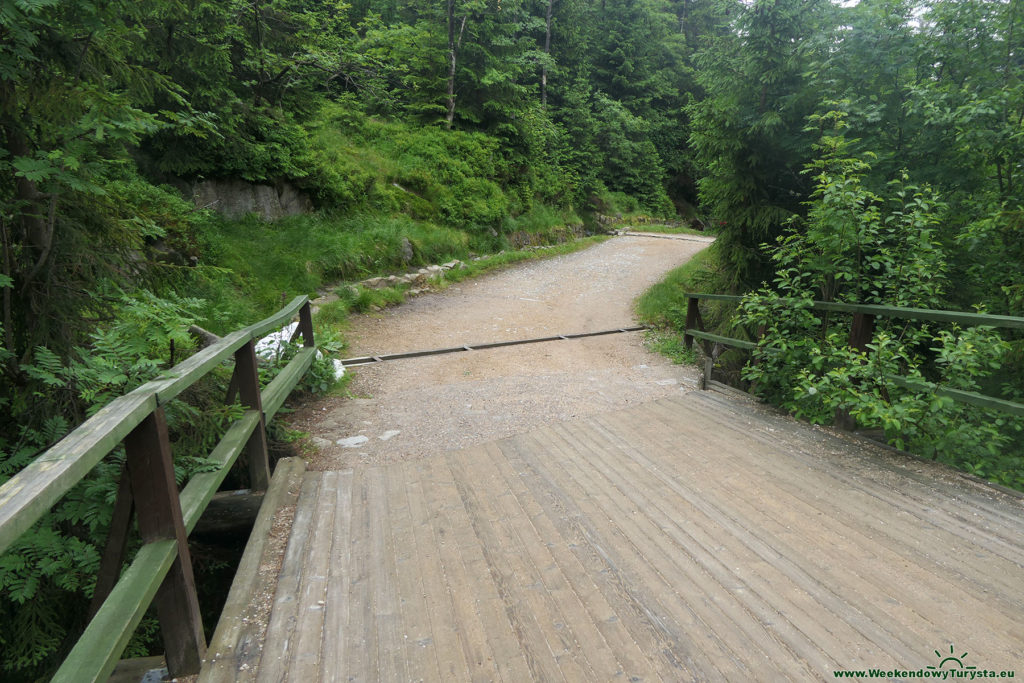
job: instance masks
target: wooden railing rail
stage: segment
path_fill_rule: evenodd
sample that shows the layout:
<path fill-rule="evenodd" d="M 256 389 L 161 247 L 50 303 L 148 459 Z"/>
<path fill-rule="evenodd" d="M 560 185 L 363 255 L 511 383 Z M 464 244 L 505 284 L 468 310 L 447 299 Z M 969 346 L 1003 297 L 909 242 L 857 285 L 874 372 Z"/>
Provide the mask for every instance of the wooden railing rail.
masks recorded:
<path fill-rule="evenodd" d="M 150 382 L 111 402 L 0 487 L 0 555 L 8 548 L 117 446 L 124 442 L 126 462 L 93 600 L 93 619 L 56 674 L 53 681 L 106 681 L 150 604 L 156 603 L 170 674 L 177 676 L 198 673 L 206 647 L 186 539 L 241 452 L 247 452 L 252 488 L 265 489 L 270 479 L 265 427 L 314 360 L 316 352 L 308 297 L 300 296 L 271 317 L 226 336 Z M 208 458 L 218 468 L 194 476 L 179 494 L 176 486 L 163 406 L 232 356 L 235 363 L 228 401 L 236 394 L 246 411 L 228 429 Z M 292 340 L 303 337 L 303 348 L 265 389 L 260 390 L 254 342 L 299 315 L 299 323 Z M 121 571 L 134 508 L 143 545 L 127 569 Z"/>
<path fill-rule="evenodd" d="M 848 344 L 863 351 L 871 340 L 876 318 L 881 317 L 921 320 L 959 324 L 965 326 L 985 326 L 1004 329 L 1024 329 L 1024 317 L 1019 317 L 927 309 L 814 301 L 810 309 L 818 311 L 848 313 L 853 315 Z M 710 333 L 706 331 L 699 305 L 700 300 L 722 301 L 738 303 L 744 300 L 742 296 L 699 293 L 686 293 L 687 311 L 684 334 L 684 346 L 691 349 L 696 338 L 705 343 L 705 352 L 710 356 L 710 342 L 741 349 L 752 350 L 758 347 L 755 342 Z M 990 409 L 1024 416 L 1024 404 L 982 394 L 939 386 L 932 383 L 895 375 L 885 375 L 886 381 L 912 391 L 926 392 L 947 397 L 955 401 Z M 778 299 L 783 303 L 796 300 Z"/>

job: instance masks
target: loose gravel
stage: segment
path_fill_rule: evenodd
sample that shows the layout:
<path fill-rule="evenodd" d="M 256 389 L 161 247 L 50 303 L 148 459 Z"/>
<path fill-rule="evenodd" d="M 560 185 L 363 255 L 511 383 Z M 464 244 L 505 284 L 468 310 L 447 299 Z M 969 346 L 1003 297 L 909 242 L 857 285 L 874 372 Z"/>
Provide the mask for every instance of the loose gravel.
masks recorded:
<path fill-rule="evenodd" d="M 642 331 L 576 340 L 567 340 L 394 361 L 352 368 L 351 398 L 329 398 L 307 404 L 294 416 L 293 425 L 309 433 L 318 453 L 311 457 L 310 468 L 321 470 L 345 469 L 357 463 L 379 464 L 424 457 L 514 435 L 541 426 L 650 401 L 695 387 L 696 370 L 675 365 L 644 347 Z M 527 263 L 457 284 L 441 292 L 422 295 L 400 306 L 353 319 L 347 334 L 353 357 L 613 329 L 634 325 L 633 301 L 671 269 L 707 246 L 708 241 L 625 236 L 567 255 Z"/>

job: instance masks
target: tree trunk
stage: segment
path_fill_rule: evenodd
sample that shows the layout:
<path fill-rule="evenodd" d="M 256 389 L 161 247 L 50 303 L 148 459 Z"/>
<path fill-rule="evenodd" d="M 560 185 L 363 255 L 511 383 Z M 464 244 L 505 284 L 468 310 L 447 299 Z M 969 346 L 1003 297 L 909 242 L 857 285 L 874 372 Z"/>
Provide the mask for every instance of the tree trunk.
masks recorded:
<path fill-rule="evenodd" d="M 22 284 L 22 293 L 48 260 L 53 244 L 55 198 L 40 191 L 36 182 L 19 176 L 15 181 L 15 200 L 18 205 L 15 211 L 16 223 L 20 229 L 9 242 L 16 244 L 20 242 L 30 248 L 36 262 Z M 11 81 L 3 81 L 0 91 L 0 102 L 4 102 L 0 117 L 0 129 L 3 133 L 9 158 L 32 157 L 34 152 L 31 143 L 18 124 L 17 92 Z M 18 266 L 12 263 L 11 277 Z M 49 197 L 49 207 L 46 201 Z"/>
<path fill-rule="evenodd" d="M 551 31 L 553 8 L 554 0 L 548 0 L 546 15 L 546 29 L 544 51 L 546 57 L 550 55 L 551 47 Z M 547 62 L 542 63 L 541 78 L 541 101 L 542 107 L 546 108 L 547 104 L 547 89 L 548 75 Z"/>
<path fill-rule="evenodd" d="M 453 124 L 455 109 L 455 81 L 458 53 L 468 16 L 463 15 L 457 34 L 456 31 L 455 0 L 448 0 L 447 5 L 448 38 L 449 50 L 449 70 L 447 84 L 447 103 L 446 128 L 450 130 Z"/>

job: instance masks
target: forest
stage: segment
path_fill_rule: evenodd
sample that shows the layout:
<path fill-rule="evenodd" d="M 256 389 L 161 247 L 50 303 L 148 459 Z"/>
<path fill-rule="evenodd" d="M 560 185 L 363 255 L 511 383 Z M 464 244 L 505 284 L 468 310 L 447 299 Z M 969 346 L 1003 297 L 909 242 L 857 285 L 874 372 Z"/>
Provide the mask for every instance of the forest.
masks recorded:
<path fill-rule="evenodd" d="M 877 382 L 879 368 L 902 369 L 953 387 L 1024 399 L 1024 342 L 1010 332 L 906 324 L 880 329 L 867 357 L 851 358 L 839 328 L 804 316 L 780 323 L 775 297 L 1024 315 L 1024 8 L 1019 0 L 640 0 L 152 0 L 4 0 L 0 16 L 0 484 L 106 402 L 152 378 L 196 348 L 190 324 L 222 334 L 277 309 L 283 299 L 330 284 L 507 248 L 516 234 L 551 240 L 568 225 L 594 229 L 599 216 L 679 221 L 718 237 L 699 263 L 670 278 L 676 290 L 749 294 L 737 316 L 747 330 L 763 326 L 785 349 L 737 372 L 766 398 L 811 421 L 828 422 L 838 407 L 918 455 L 945 461 L 1002 485 L 1024 489 L 1023 420 L 893 391 Z M 116 459 L 103 465 L 0 561 L 0 679 L 33 680 L 52 668 L 83 625 L 121 465 Z M 225 216 L 192 201 L 191 187 L 213 179 L 293 187 L 310 201 L 311 212 L 275 221 Z M 203 447 L 233 413 L 199 394 L 169 411 L 180 481 L 203 469 Z M 670 300 L 654 319 L 678 327 L 681 313 Z M 144 653 L 151 634 L 143 629 L 128 652 Z M 328 390 L 323 369 L 314 371 L 309 390 Z"/>

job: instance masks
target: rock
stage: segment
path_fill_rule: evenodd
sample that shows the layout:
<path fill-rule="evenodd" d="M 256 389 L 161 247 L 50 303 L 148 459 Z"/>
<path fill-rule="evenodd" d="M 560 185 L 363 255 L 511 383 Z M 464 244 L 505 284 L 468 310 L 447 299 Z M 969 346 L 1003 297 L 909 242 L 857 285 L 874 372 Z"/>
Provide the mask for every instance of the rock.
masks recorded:
<path fill-rule="evenodd" d="M 414 258 L 415 254 L 411 243 L 408 238 L 404 237 L 403 236 L 401 244 L 401 258 L 403 263 L 410 263 Z"/>
<path fill-rule="evenodd" d="M 255 212 L 267 221 L 287 216 L 297 215 L 311 211 L 313 207 L 310 199 L 288 183 L 282 181 L 275 186 L 260 184 L 254 184 L 238 179 L 205 180 L 194 184 L 190 188 L 194 204 L 200 208 L 211 208 L 227 217 L 239 217 Z"/>
<path fill-rule="evenodd" d="M 362 285 L 367 288 L 374 289 L 379 289 L 387 286 L 387 280 L 382 277 L 375 277 L 362 281 Z"/>
<path fill-rule="evenodd" d="M 398 284 L 403 281 L 399 277 L 394 275 L 391 275 L 386 278 L 387 286 L 394 286 Z"/>
<path fill-rule="evenodd" d="M 369 439 L 369 437 L 361 435 L 336 440 L 336 444 L 344 448 L 358 448 L 365 444 Z"/>

